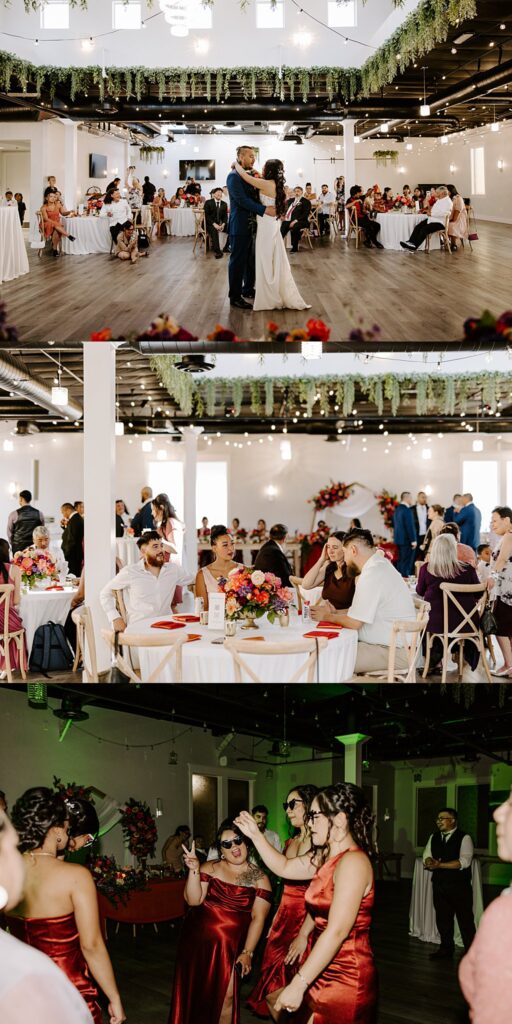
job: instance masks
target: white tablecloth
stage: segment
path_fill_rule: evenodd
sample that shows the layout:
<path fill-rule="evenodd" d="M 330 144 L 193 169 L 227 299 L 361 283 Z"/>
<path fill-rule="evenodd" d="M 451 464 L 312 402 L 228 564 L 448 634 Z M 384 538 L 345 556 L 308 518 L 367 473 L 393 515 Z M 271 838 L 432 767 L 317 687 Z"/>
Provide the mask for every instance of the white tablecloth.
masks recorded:
<path fill-rule="evenodd" d="M 195 214 L 193 209 L 185 207 L 173 208 L 166 207 L 164 210 L 164 220 L 171 222 L 171 234 L 178 237 L 195 236 Z"/>
<path fill-rule="evenodd" d="M 116 538 L 116 555 L 123 563 L 124 566 L 136 563 L 141 558 L 139 547 L 138 549 L 136 538 L 132 537 Z"/>
<path fill-rule="evenodd" d="M 13 207 L 0 207 L 0 283 L 13 280 L 29 272 L 29 264 L 17 206 Z"/>
<path fill-rule="evenodd" d="M 68 587 L 62 591 L 47 591 L 33 590 L 27 593 L 22 592 L 20 604 L 20 613 L 26 633 L 26 639 L 29 658 L 36 629 L 40 626 L 50 621 L 64 625 L 69 611 L 72 598 L 76 592 L 76 588 Z"/>
<path fill-rule="evenodd" d="M 425 942 L 440 944 L 440 936 L 436 926 L 432 886 L 432 873 L 424 868 L 422 857 L 417 857 L 415 863 L 409 919 L 409 934 Z M 476 927 L 479 923 L 483 912 L 482 882 L 481 865 L 477 858 L 473 858 L 471 867 L 473 896 L 473 910 Z M 454 937 L 455 943 L 458 947 L 463 945 L 458 925 L 455 920 Z"/>
<path fill-rule="evenodd" d="M 383 245 L 385 249 L 401 251 L 400 241 L 408 241 L 411 234 L 415 226 L 421 221 L 425 219 L 426 214 L 409 214 L 389 212 L 384 214 L 378 213 L 376 219 L 381 226 L 381 230 L 379 234 L 378 239 Z M 431 240 L 431 244 L 439 247 L 439 238 L 435 237 Z M 419 247 L 423 250 L 425 242 Z"/>
<path fill-rule="evenodd" d="M 67 231 L 75 237 L 75 241 L 71 242 L 68 238 L 62 238 L 62 253 L 76 255 L 84 255 L 96 253 L 109 253 L 112 241 L 109 226 L 111 222 L 109 218 L 102 218 L 94 216 L 85 216 L 73 218 L 63 217 L 63 223 Z"/>
<path fill-rule="evenodd" d="M 202 639 L 185 645 L 183 649 L 183 681 L 187 683 L 230 683 L 234 681 L 232 656 L 221 644 L 212 644 L 212 640 L 224 634 L 193 623 L 184 628 L 183 632 L 201 634 Z M 326 683 L 349 681 L 353 675 L 357 652 L 357 631 L 342 630 L 339 637 L 328 641 L 328 646 L 320 655 L 319 682 Z M 306 659 L 304 654 L 287 656 L 243 656 L 255 673 L 267 683 L 284 683 Z M 310 630 L 304 627 L 299 617 L 293 614 L 289 627 L 281 628 L 279 624 L 271 625 L 266 618 L 259 619 L 259 630 L 243 630 L 238 626 L 237 636 L 246 639 L 262 636 L 272 642 L 292 644 Z M 164 656 L 165 648 L 138 649 L 143 679 L 150 676 Z M 150 623 L 159 620 L 154 617 L 133 624 L 127 631 L 134 633 L 165 634 L 166 630 L 153 630 Z M 173 671 L 173 659 L 171 659 L 159 681 L 163 683 L 174 682 Z"/>

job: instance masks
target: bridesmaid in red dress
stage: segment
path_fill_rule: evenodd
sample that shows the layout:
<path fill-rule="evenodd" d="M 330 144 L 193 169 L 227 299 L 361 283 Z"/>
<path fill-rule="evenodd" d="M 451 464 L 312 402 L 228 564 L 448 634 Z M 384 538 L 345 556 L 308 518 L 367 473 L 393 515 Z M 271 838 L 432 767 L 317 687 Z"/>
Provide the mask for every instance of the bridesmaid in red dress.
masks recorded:
<path fill-rule="evenodd" d="M 315 874 L 306 894 L 307 916 L 300 933 L 303 938 L 313 931 L 313 948 L 291 982 L 273 999 L 272 1014 L 276 1021 L 291 1021 L 295 1024 L 375 1024 L 377 1011 L 377 980 L 369 936 L 374 894 L 373 871 L 370 857 L 373 851 L 372 837 L 373 817 L 362 790 L 351 783 L 340 783 L 323 789 L 313 800 L 310 814 L 312 843 L 316 853 L 288 861 L 255 835 L 251 816 L 245 811 L 235 820 L 242 830 L 249 834 L 262 858 L 271 870 L 288 878 L 305 879 Z"/>
<path fill-rule="evenodd" d="M 233 823 L 226 819 L 219 828 L 216 843 L 219 859 L 200 864 L 193 844 L 190 852 L 184 847 L 184 860 L 189 872 L 185 889 L 185 900 L 191 908 L 185 919 L 178 949 L 173 995 L 169 1024 L 240 1024 L 240 980 L 250 972 L 253 954 L 261 935 L 272 900 L 270 881 L 261 869 L 248 861 L 249 844 Z"/>
<path fill-rule="evenodd" d="M 44 787 L 27 790 L 13 807 L 12 820 L 20 838 L 19 849 L 24 854 L 26 873 L 23 900 L 7 917 L 11 934 L 49 956 L 63 971 L 78 990 L 87 1004 L 95 1024 L 102 1024 L 103 1018 L 98 998 L 96 981 L 107 997 L 110 1024 L 121 1024 L 126 1019 L 117 988 L 110 960 L 100 931 L 96 889 L 91 873 L 83 866 L 62 861 L 58 856 L 68 844 L 68 813 L 63 800 Z"/>
<path fill-rule="evenodd" d="M 305 897 L 308 882 L 286 881 L 278 910 L 269 931 L 258 982 L 246 1003 L 255 1015 L 267 1019 L 270 1015 L 266 999 L 269 994 L 282 988 L 291 981 L 309 943 L 295 943 L 306 916 Z M 290 791 L 283 806 L 291 825 L 297 834 L 286 842 L 284 852 L 285 858 L 290 859 L 306 854 L 312 847 L 307 819 L 312 799 L 319 790 L 314 785 L 301 785 Z"/>

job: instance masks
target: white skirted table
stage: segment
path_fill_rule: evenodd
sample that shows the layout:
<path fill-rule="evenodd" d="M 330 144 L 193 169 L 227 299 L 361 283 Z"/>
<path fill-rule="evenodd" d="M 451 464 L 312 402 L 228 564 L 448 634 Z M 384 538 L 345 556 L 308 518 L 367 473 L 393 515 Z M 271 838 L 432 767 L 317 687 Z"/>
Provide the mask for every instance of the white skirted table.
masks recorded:
<path fill-rule="evenodd" d="M 116 539 L 116 555 L 122 562 L 124 566 L 133 564 L 139 561 L 141 556 L 140 551 L 137 545 L 137 539 L 134 537 L 125 537 Z"/>
<path fill-rule="evenodd" d="M 164 220 L 171 224 L 171 234 L 177 237 L 186 237 L 195 235 L 195 214 L 193 208 L 183 207 L 172 208 L 164 207 Z"/>
<path fill-rule="evenodd" d="M 29 264 L 17 205 L 12 207 L 0 207 L 0 283 L 13 280 L 29 272 Z"/>
<path fill-rule="evenodd" d="M 381 229 L 378 238 L 386 250 L 395 250 L 402 251 L 400 244 L 401 241 L 408 241 L 411 234 L 415 226 L 420 222 L 426 218 L 427 214 L 409 214 L 391 211 L 383 214 L 379 212 L 376 217 L 377 222 L 381 225 Z M 439 238 L 435 236 L 432 241 L 432 245 L 440 246 Z M 420 246 L 420 250 L 424 248 L 425 242 Z"/>
<path fill-rule="evenodd" d="M 185 644 L 183 648 L 183 683 L 233 683 L 234 679 L 232 656 L 222 643 L 211 642 L 223 638 L 223 632 L 211 630 L 195 622 L 169 635 L 174 636 L 179 633 L 200 635 L 202 639 Z M 333 683 L 352 680 L 357 652 L 357 632 L 352 630 L 341 630 L 340 635 L 328 641 L 327 647 L 320 653 L 319 666 L 319 683 Z M 267 683 L 281 683 L 292 676 L 306 658 L 304 654 L 274 656 L 243 656 L 257 676 Z M 299 616 L 292 614 L 289 627 L 282 628 L 277 624 L 271 625 L 265 617 L 258 620 L 259 630 L 243 630 L 238 626 L 237 636 L 244 639 L 263 637 L 262 646 L 265 640 L 276 643 L 292 645 L 315 627 L 314 623 L 303 624 Z M 138 648 L 138 655 L 143 679 L 148 678 L 158 666 L 165 654 L 165 647 L 155 648 Z M 152 635 L 165 635 L 166 631 L 153 629 L 152 623 L 160 620 L 154 617 L 136 622 L 129 626 L 127 632 Z M 158 682 L 174 683 L 174 659 L 170 659 Z"/>
<path fill-rule="evenodd" d="M 62 590 L 56 591 L 32 590 L 28 592 L 22 592 L 19 611 L 25 628 L 27 648 L 29 659 L 36 629 L 41 625 L 52 622 L 64 625 L 70 609 L 71 601 L 76 592 L 76 587 L 66 587 Z"/>
<path fill-rule="evenodd" d="M 422 857 L 418 857 L 415 862 L 409 918 L 409 934 L 425 942 L 440 944 L 440 936 L 436 926 L 432 885 L 432 873 L 424 868 Z M 473 910 L 476 926 L 478 926 L 483 913 L 482 876 L 480 862 L 473 857 L 471 868 L 473 899 Z M 455 920 L 454 936 L 455 944 L 461 948 L 463 944 L 457 921 Z"/>
<path fill-rule="evenodd" d="M 67 238 L 62 238 L 62 252 L 67 255 L 85 255 L 99 253 L 110 253 L 112 239 L 109 229 L 109 219 L 89 215 L 81 217 L 63 217 L 63 223 L 67 231 L 76 239 L 72 242 Z"/>

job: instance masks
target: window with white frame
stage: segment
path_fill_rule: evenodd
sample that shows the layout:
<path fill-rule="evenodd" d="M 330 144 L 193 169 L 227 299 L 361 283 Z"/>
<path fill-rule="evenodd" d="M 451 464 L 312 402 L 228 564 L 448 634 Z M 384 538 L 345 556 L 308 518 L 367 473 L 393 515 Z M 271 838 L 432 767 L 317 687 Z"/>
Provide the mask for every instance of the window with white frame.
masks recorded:
<path fill-rule="evenodd" d="M 210 523 L 226 523 L 228 516 L 228 469 L 227 462 L 213 461 L 202 461 L 197 463 L 196 496 L 196 525 L 200 528 L 202 517 L 207 516 Z"/>
<path fill-rule="evenodd" d="M 485 162 L 484 147 L 475 147 L 470 150 L 471 170 L 471 191 L 473 195 L 485 195 Z"/>
<path fill-rule="evenodd" d="M 472 493 L 475 505 L 480 509 L 482 516 L 482 531 L 488 531 L 492 509 L 500 504 L 499 491 L 499 466 L 497 461 L 477 460 L 463 460 L 463 493 Z"/>
<path fill-rule="evenodd" d="M 255 6 L 256 12 L 256 27 L 262 29 L 275 29 L 284 27 L 284 0 L 276 0 L 275 5 L 268 0 L 256 0 Z"/>
<path fill-rule="evenodd" d="M 211 7 L 205 7 L 200 0 L 189 0 L 187 7 L 187 23 L 190 30 L 197 30 L 212 29 L 212 24 L 213 13 Z"/>
<path fill-rule="evenodd" d="M 329 27 L 355 27 L 357 24 L 357 0 L 328 0 L 327 7 L 327 21 Z"/>
<path fill-rule="evenodd" d="M 42 29 L 56 29 L 65 30 L 69 28 L 70 10 L 70 6 L 68 0 L 47 0 L 41 8 L 40 13 L 40 25 Z"/>
<path fill-rule="evenodd" d="M 113 0 L 112 9 L 112 22 L 114 30 L 136 30 L 141 28 L 142 20 L 142 4 L 137 0 Z"/>

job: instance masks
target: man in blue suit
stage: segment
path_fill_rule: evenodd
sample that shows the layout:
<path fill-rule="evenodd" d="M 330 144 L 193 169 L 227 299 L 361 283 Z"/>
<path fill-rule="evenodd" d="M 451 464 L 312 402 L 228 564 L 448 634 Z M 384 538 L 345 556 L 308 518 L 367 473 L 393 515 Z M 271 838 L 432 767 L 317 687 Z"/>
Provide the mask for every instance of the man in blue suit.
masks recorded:
<path fill-rule="evenodd" d="M 466 544 L 475 550 L 476 552 L 480 543 L 480 533 L 482 516 L 480 510 L 473 504 L 473 497 L 470 493 L 462 494 L 461 502 L 463 507 L 459 511 L 454 513 L 454 520 L 460 528 L 460 536 L 461 543 Z"/>
<path fill-rule="evenodd" d="M 413 575 L 416 547 L 417 549 L 417 537 L 412 508 L 412 498 L 410 492 L 402 492 L 400 502 L 395 511 L 393 520 L 394 542 L 398 546 L 399 554 L 397 565 L 397 570 L 404 578 Z"/>
<path fill-rule="evenodd" d="M 131 525 L 135 537 L 140 537 L 145 530 L 154 530 L 154 523 L 151 506 L 153 493 L 150 487 L 146 486 L 141 489 L 141 506 L 132 518 Z"/>
<path fill-rule="evenodd" d="M 255 297 L 255 261 L 254 252 L 256 228 L 256 215 L 266 215 L 276 217 L 275 206 L 265 206 L 260 202 L 257 190 L 244 182 L 236 171 L 232 171 L 227 177 L 227 184 L 230 200 L 229 233 L 229 243 L 231 252 L 229 264 L 229 298 L 232 307 L 248 310 L 252 308 L 249 300 Z M 242 146 L 237 149 L 237 159 L 244 169 L 251 173 L 255 160 L 255 153 L 252 147 Z"/>

